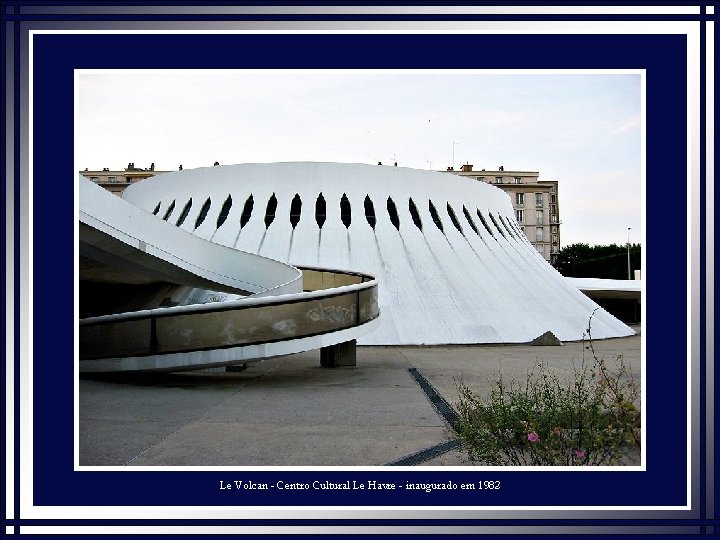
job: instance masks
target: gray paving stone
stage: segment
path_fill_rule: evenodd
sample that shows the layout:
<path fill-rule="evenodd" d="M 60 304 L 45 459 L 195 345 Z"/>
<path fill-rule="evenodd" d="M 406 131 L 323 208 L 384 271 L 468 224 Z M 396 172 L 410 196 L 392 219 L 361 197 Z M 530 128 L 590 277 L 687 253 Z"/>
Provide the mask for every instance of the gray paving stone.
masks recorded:
<path fill-rule="evenodd" d="M 402 347 L 358 347 L 356 367 L 320 368 L 318 350 L 251 364 L 242 372 L 187 373 L 100 380 L 80 379 L 80 465 L 235 466 L 324 466 L 383 465 L 455 438 L 454 434 L 407 371 L 414 366 L 449 403 L 457 403 L 457 385 L 463 383 L 481 394 L 488 391 L 499 371 L 507 379 L 523 380 L 531 368 L 541 361 L 561 375 L 570 375 L 574 366 L 593 359 L 586 343 L 566 343 L 564 347 L 502 346 Z M 638 381 L 640 376 L 640 336 L 593 342 L 595 354 L 610 361 L 620 354 Z M 426 466 L 469 466 L 464 452 L 455 449 L 420 464 Z"/>

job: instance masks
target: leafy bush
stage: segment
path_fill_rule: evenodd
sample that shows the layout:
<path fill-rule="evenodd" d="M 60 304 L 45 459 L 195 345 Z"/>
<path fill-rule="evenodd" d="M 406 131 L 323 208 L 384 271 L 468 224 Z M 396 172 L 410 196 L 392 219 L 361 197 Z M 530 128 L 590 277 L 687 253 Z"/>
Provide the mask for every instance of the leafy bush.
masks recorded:
<path fill-rule="evenodd" d="M 604 359 L 596 357 L 591 339 L 587 348 L 592 354 L 592 360 L 583 359 L 580 368 L 573 366 L 572 376 L 562 378 L 541 361 L 529 372 L 524 384 L 514 379 L 507 383 L 499 372 L 489 396 L 483 399 L 462 383 L 458 385 L 459 397 L 458 409 L 459 413 L 458 433 L 472 462 L 485 465 L 533 465 L 556 466 L 579 465 L 616 465 L 630 449 L 640 450 L 640 416 L 639 405 L 640 389 L 625 364 L 622 355 L 617 356 L 610 367 Z"/>

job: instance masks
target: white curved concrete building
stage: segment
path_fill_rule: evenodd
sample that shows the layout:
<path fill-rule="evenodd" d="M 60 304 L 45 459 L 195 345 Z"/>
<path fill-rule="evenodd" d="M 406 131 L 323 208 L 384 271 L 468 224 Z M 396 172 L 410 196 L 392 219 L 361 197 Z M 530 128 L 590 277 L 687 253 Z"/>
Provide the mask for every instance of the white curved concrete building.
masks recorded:
<path fill-rule="evenodd" d="M 162 174 L 131 186 L 122 195 L 126 200 L 194 235 L 214 243 L 295 265 L 365 272 L 378 277 L 380 318 L 378 328 L 357 341 L 361 344 L 451 344 L 528 342 L 549 330 L 563 341 L 583 339 L 592 312 L 592 338 L 620 337 L 634 332 L 568 283 L 532 247 L 516 223 L 509 198 L 504 192 L 490 185 L 440 173 L 396 167 L 329 163 L 279 163 L 219 166 Z"/>

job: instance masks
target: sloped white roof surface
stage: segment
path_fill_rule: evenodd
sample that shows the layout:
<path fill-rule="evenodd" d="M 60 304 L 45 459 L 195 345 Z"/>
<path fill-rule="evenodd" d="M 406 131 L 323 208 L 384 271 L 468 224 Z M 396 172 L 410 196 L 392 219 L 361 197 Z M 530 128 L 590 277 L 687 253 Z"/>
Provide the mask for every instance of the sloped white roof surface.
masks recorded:
<path fill-rule="evenodd" d="M 527 342 L 549 330 L 562 340 L 580 340 L 597 305 L 569 283 L 538 254 L 518 228 L 508 195 L 493 186 L 449 174 L 387 166 L 304 162 L 300 163 L 245 164 L 194 169 L 159 175 L 128 187 L 123 198 L 162 218 L 174 201 L 174 210 L 166 219 L 174 224 L 191 199 L 190 209 L 180 227 L 204 239 L 298 266 L 317 266 L 367 272 L 378 277 L 381 318 L 378 329 L 358 341 L 363 344 L 450 344 Z M 634 334 L 630 328 L 600 308 L 592 318 L 592 338 L 618 337 Z M 316 206 L 320 193 L 326 204 L 325 221 L 319 227 Z M 266 211 L 273 194 L 277 202 L 273 221 L 266 227 Z M 366 216 L 366 196 L 374 206 L 375 224 L 372 228 Z M 410 198 L 419 214 L 421 228 L 412 219 Z M 252 211 L 247 221 L 241 217 L 252 195 Z M 344 223 L 340 208 L 344 195 L 347 199 Z M 292 202 L 297 194 L 301 205 L 300 212 Z M 203 208 L 207 209 L 204 220 L 198 219 Z M 294 211 L 295 228 L 291 223 L 291 206 Z M 431 213 L 430 202 L 435 208 L 436 220 Z"/>

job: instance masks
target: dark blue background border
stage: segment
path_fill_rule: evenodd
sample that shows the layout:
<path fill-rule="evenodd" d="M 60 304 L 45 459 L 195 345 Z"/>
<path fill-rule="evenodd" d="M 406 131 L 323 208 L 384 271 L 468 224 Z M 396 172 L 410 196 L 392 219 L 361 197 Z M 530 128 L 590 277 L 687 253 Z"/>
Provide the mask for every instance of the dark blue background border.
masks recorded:
<path fill-rule="evenodd" d="M 677 506 L 686 504 L 687 307 L 686 302 L 687 202 L 682 180 L 686 179 L 686 40 L 684 35 L 106 35 L 35 35 L 33 72 L 34 82 L 34 240 L 34 504 L 39 505 L 164 505 L 409 505 Z M 355 471 L 201 472 L 73 472 L 73 328 L 73 182 L 77 175 L 73 161 L 73 70 L 77 68 L 568 68 L 647 69 L 647 207 L 646 277 L 647 415 L 647 472 L 492 472 Z M 462 492 L 300 492 L 279 497 L 277 492 L 233 492 L 231 498 L 217 488 L 219 480 L 240 478 L 257 482 L 368 479 L 387 482 L 465 482 L 491 477 L 503 481 L 501 492 L 473 492 L 466 498 Z M 124 83 L 133 85 L 132 71 Z"/>

